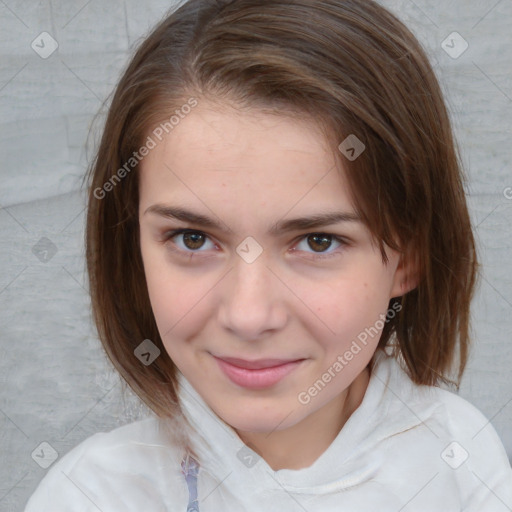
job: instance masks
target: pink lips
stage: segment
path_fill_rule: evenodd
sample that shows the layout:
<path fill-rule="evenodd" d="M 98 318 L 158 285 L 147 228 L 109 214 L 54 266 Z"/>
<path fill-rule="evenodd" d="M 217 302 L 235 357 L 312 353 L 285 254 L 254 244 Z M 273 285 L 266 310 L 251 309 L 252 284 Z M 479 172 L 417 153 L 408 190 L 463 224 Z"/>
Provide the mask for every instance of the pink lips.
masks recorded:
<path fill-rule="evenodd" d="M 234 358 L 221 358 L 214 356 L 218 363 L 221 369 L 232 382 L 243 387 L 255 389 L 261 389 L 272 386 L 278 382 L 297 367 L 305 359 L 295 360 L 269 359 L 263 359 L 255 361 L 250 361 Z"/>

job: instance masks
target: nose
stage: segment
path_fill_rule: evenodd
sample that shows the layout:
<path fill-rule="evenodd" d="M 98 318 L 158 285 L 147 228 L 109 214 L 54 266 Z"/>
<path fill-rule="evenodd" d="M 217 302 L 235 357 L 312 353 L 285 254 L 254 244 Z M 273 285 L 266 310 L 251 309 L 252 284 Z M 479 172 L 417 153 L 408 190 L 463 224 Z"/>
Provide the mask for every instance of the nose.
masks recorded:
<path fill-rule="evenodd" d="M 225 278 L 221 289 L 222 296 L 219 301 L 218 316 L 220 325 L 241 340 L 256 340 L 283 328 L 287 322 L 288 316 L 285 305 L 284 295 L 287 289 L 270 267 L 264 253 L 252 263 L 248 263 L 238 256 L 234 257 L 234 266 Z"/>

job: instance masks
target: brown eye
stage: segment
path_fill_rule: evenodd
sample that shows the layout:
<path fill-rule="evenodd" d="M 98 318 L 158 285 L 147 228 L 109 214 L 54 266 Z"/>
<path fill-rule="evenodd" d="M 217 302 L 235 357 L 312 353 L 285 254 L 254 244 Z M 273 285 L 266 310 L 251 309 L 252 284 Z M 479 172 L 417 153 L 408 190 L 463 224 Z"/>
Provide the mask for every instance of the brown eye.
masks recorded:
<path fill-rule="evenodd" d="M 214 248 L 214 244 L 207 235 L 199 231 L 187 229 L 179 229 L 168 232 L 164 235 L 162 240 L 168 248 L 175 252 L 192 254 L 195 253 L 201 253 L 208 249 Z M 210 247 L 207 246 L 209 242 Z"/>
<path fill-rule="evenodd" d="M 316 252 L 323 252 L 331 246 L 333 236 L 324 234 L 312 234 L 307 237 L 308 242 L 308 246 Z"/>
<path fill-rule="evenodd" d="M 336 235 L 327 233 L 311 233 L 302 236 L 300 242 L 293 248 L 293 252 L 297 252 L 301 254 L 301 257 L 312 260 L 325 260 L 329 258 L 342 256 L 344 250 L 350 246 L 350 241 Z"/>
<path fill-rule="evenodd" d="M 183 234 L 183 242 L 185 246 L 189 249 L 194 250 L 201 248 L 204 243 L 205 236 L 203 234 L 195 232 L 188 232 Z"/>

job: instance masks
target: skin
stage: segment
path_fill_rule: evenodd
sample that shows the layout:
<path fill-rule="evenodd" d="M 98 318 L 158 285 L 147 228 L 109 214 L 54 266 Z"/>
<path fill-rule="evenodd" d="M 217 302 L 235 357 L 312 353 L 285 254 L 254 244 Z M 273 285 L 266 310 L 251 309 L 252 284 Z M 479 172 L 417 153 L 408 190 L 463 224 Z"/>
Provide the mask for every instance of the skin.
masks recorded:
<path fill-rule="evenodd" d="M 215 413 L 235 429 L 242 440 L 257 452 L 274 470 L 308 467 L 327 449 L 363 398 L 369 381 L 368 364 L 375 351 L 380 334 L 370 338 L 366 344 L 307 405 L 297 400 L 300 393 L 308 390 L 366 328 L 373 326 L 387 310 L 389 299 L 405 294 L 408 270 L 398 254 L 388 249 L 389 262 L 385 265 L 368 229 L 361 221 L 345 222 L 275 235 L 266 232 L 279 221 L 327 211 L 355 212 L 350 191 L 342 169 L 336 169 L 334 157 L 314 120 L 258 111 L 240 111 L 228 105 L 203 100 L 141 162 L 139 216 L 141 249 L 152 308 L 165 348 L 175 364 Z M 307 359 L 280 382 L 262 390 L 247 389 L 234 384 L 221 370 L 213 355 L 252 360 L 262 358 Z M 146 210 L 156 203 L 186 208 L 218 220 L 226 231 L 162 216 Z M 235 250 L 250 235 L 264 250 L 252 263 L 247 263 Z M 182 234 L 166 240 L 166 233 L 179 227 L 200 231 L 194 239 Z M 331 237 L 317 243 L 311 236 L 320 232 L 344 238 L 344 244 Z"/>

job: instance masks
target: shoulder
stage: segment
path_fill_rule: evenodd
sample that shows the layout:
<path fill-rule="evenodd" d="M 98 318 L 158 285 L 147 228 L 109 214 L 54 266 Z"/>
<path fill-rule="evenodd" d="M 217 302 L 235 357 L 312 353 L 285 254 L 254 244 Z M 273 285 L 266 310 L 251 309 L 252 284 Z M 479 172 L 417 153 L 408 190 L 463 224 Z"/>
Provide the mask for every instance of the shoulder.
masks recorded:
<path fill-rule="evenodd" d="M 472 450 L 475 456 L 487 458 L 492 454 L 496 462 L 501 461 L 510 467 L 507 454 L 501 441 L 491 422 L 478 408 L 462 397 L 451 391 L 437 387 L 423 386 L 418 386 L 415 404 L 419 405 L 419 411 L 424 410 L 429 412 L 424 419 L 439 437 L 465 443 L 468 448 Z"/>
<path fill-rule="evenodd" d="M 501 440 L 489 419 L 478 409 L 468 401 L 452 392 L 437 387 L 432 392 L 438 405 L 430 421 L 431 427 L 439 436 L 441 444 L 440 458 L 459 489 L 464 510 L 471 511 L 487 510 L 492 511 L 511 510 L 512 504 L 512 470 L 508 456 Z"/>
<path fill-rule="evenodd" d="M 454 392 L 435 386 L 418 385 L 412 382 L 398 362 L 387 360 L 390 370 L 393 375 L 388 381 L 389 386 L 398 390 L 389 389 L 388 393 L 394 394 L 390 409 L 395 415 L 399 410 L 404 411 L 411 423 L 426 427 L 430 430 L 434 437 L 445 440 L 451 439 L 472 449 L 476 458 L 488 459 L 491 453 L 495 456 L 494 460 L 510 467 L 507 454 L 501 441 L 490 420 L 476 407 L 468 401 Z"/>
<path fill-rule="evenodd" d="M 439 494 L 448 496 L 450 492 L 458 497 L 458 505 L 466 512 L 512 510 L 512 470 L 505 448 L 491 422 L 480 410 L 465 399 L 451 391 L 439 387 L 415 385 L 396 362 L 387 361 L 388 368 L 385 395 L 389 404 L 388 412 L 392 428 L 388 433 L 387 440 L 392 443 L 394 460 L 403 468 L 410 468 L 411 460 L 421 463 L 421 476 L 427 475 L 435 480 L 429 486 Z"/>
<path fill-rule="evenodd" d="M 407 423 L 428 425 L 441 437 L 451 437 L 474 440 L 483 439 L 488 442 L 493 441 L 504 451 L 501 441 L 488 418 L 476 407 L 468 401 L 457 394 L 441 387 L 415 384 L 406 373 L 402 365 L 395 358 L 388 356 L 382 356 L 377 376 L 383 390 L 381 400 L 385 401 L 389 408 L 388 413 L 401 417 L 403 424 Z"/>
<path fill-rule="evenodd" d="M 96 433 L 82 442 L 67 453 L 51 467 L 27 503 L 25 512 L 32 512 L 49 509 L 59 511 L 85 512 L 101 510 L 141 510 L 147 507 L 152 510 L 167 510 L 169 486 L 173 478 L 178 482 L 173 491 L 179 492 L 180 468 L 180 454 L 178 449 L 170 443 L 160 430 L 158 418 L 154 415 L 117 428 L 109 432 Z"/>

